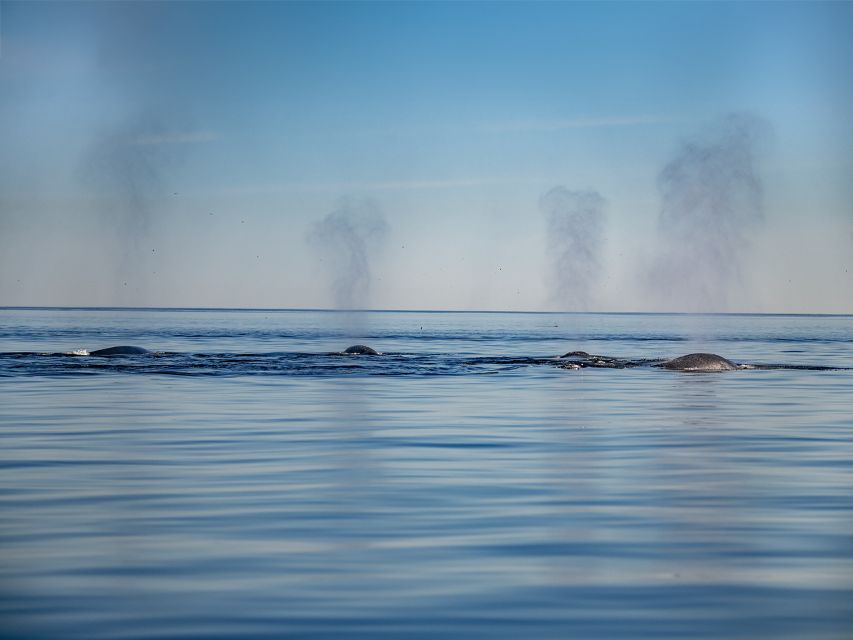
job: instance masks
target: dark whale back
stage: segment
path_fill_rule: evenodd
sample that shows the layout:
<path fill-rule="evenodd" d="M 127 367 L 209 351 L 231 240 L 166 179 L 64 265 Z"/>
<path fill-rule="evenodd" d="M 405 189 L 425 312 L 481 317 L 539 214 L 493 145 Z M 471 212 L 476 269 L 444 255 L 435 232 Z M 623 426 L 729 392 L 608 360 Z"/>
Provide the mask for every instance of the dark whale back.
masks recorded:
<path fill-rule="evenodd" d="M 684 371 L 721 371 L 734 370 L 740 368 L 736 364 L 727 359 L 715 354 L 703 353 L 693 353 L 669 360 L 659 365 L 660 367 L 668 369 Z"/>
<path fill-rule="evenodd" d="M 590 354 L 584 351 L 571 351 L 560 356 L 560 358 L 567 358 L 571 357 L 582 358 L 589 358 Z"/>
<path fill-rule="evenodd" d="M 377 351 L 370 347 L 365 345 L 353 345 L 344 350 L 343 353 L 353 355 L 380 355 Z"/>
<path fill-rule="evenodd" d="M 124 345 L 122 346 L 116 346 L 93 351 L 88 354 L 91 356 L 104 356 L 127 355 L 138 355 L 150 353 L 149 351 L 141 347 Z"/>

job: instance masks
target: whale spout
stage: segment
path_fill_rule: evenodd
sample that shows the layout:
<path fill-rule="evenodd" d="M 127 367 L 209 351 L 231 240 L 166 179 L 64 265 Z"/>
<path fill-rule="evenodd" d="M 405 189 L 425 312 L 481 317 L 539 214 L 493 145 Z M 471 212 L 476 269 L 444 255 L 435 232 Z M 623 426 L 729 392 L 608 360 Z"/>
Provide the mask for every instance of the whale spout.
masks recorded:
<path fill-rule="evenodd" d="M 151 353 L 148 350 L 141 347 L 125 345 L 121 345 L 97 350 L 89 352 L 89 356 L 105 356 L 128 355 L 138 355 Z"/>
<path fill-rule="evenodd" d="M 381 355 L 377 351 L 370 347 L 365 345 L 354 345 L 349 347 L 343 351 L 344 354 L 353 355 Z"/>
<path fill-rule="evenodd" d="M 671 359 L 656 366 L 668 369 L 683 371 L 722 371 L 735 370 L 740 368 L 737 364 L 719 355 L 707 353 L 694 353 Z"/>

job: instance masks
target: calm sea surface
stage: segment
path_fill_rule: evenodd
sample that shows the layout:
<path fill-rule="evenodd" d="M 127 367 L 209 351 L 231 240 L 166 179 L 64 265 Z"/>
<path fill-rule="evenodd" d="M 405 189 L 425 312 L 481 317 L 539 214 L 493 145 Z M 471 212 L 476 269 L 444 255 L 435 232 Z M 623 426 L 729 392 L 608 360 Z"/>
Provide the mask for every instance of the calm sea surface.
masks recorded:
<path fill-rule="evenodd" d="M 853 317 L 140 310 L 0 309 L 0 634 L 4 638 L 776 638 L 853 638 L 853 369 Z M 650 367 L 565 370 L 549 358 L 574 350 L 632 359 L 666 358 L 703 350 L 718 353 L 739 363 L 831 367 L 835 370 L 783 368 L 687 374 Z M 143 356 L 102 358 L 62 354 L 122 344 L 141 345 L 158 353 Z M 339 350 L 361 342 L 384 352 L 380 357 L 339 355 Z"/>

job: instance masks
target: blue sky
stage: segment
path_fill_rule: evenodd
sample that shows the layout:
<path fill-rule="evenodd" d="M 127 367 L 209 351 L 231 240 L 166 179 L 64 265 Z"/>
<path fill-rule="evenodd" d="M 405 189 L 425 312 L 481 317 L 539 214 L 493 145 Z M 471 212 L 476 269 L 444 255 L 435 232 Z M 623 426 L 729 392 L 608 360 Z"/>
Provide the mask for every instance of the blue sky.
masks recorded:
<path fill-rule="evenodd" d="M 0 3 L 0 305 L 72 305 L 322 307 L 340 305 L 334 282 L 353 275 L 352 243 L 333 236 L 324 249 L 306 239 L 325 217 L 353 202 L 385 220 L 382 236 L 366 238 L 353 226 L 366 269 L 353 304 L 374 308 L 535 310 L 832 312 L 853 313 L 853 5 L 847 3 L 20 3 Z M 719 236 L 702 231 L 742 219 L 727 207 L 675 235 L 662 232 L 662 171 L 692 148 L 703 153 L 726 148 L 725 120 L 745 113 L 762 129 L 747 149 L 763 204 L 755 222 Z M 560 252 L 583 256 L 586 236 L 571 227 L 571 211 L 544 211 L 542 196 L 556 187 L 600 194 L 604 202 L 595 250 L 598 271 L 590 275 Z M 725 264 L 714 268 L 708 246 L 726 240 Z M 575 279 L 588 278 L 589 301 L 573 295 Z M 723 191 L 742 188 L 740 173 L 718 183 Z M 728 161 L 720 154 L 705 170 Z"/>

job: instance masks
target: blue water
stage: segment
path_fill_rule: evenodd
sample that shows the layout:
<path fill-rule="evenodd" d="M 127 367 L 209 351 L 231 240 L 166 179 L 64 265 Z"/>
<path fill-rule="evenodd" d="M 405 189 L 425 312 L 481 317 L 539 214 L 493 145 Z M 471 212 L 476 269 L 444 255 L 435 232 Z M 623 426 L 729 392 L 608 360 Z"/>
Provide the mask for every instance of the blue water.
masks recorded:
<path fill-rule="evenodd" d="M 853 317 L 138 310 L 0 309 L 0 635 L 10 638 L 851 638 L 853 628 L 853 370 Z M 773 368 L 684 374 L 652 367 L 560 369 L 556 357 L 572 349 L 649 363 L 699 350 L 719 353 L 736 362 Z M 141 357 L 94 358 L 63 353 L 133 343 L 157 352 Z M 367 343 L 385 354 L 379 357 L 339 356 L 344 346 Z"/>

